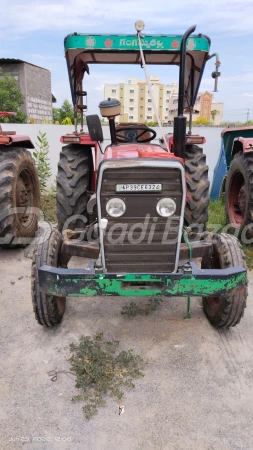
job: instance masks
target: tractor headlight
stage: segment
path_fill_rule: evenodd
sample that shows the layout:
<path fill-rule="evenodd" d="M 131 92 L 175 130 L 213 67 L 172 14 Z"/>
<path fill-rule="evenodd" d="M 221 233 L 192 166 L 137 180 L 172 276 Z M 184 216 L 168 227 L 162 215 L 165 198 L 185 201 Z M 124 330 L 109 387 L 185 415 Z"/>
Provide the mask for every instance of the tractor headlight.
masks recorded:
<path fill-rule="evenodd" d="M 120 217 L 124 214 L 126 209 L 126 205 L 124 201 L 122 199 L 118 198 L 112 198 L 107 202 L 106 206 L 106 210 L 109 216 L 110 215 L 112 217 Z"/>
<path fill-rule="evenodd" d="M 174 200 L 170 198 L 163 198 L 158 201 L 156 208 L 158 214 L 163 217 L 169 217 L 173 215 L 175 213 L 176 209 L 176 204 Z"/>

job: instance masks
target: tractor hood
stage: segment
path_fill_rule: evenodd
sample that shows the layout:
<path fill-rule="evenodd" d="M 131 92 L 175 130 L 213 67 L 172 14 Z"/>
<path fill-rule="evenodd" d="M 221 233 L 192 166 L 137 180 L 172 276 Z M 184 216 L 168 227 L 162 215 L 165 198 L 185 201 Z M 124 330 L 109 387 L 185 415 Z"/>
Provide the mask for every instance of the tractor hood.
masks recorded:
<path fill-rule="evenodd" d="M 123 159 L 128 158 L 126 159 L 141 158 L 159 158 L 168 159 L 168 158 L 179 161 L 183 164 L 183 160 L 180 158 L 176 158 L 173 153 L 166 152 L 163 148 L 158 145 L 154 144 L 142 144 L 130 143 L 128 144 L 123 144 L 115 146 L 108 146 L 106 149 L 105 154 L 103 159 Z"/>

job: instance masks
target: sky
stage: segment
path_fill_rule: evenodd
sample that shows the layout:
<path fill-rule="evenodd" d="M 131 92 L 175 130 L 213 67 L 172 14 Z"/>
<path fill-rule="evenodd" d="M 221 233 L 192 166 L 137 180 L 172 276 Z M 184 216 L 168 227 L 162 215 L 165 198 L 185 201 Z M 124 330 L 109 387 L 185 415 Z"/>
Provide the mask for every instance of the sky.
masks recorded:
<path fill-rule="evenodd" d="M 74 32 L 92 34 L 108 33 L 117 34 L 135 34 L 134 23 L 139 19 L 145 21 L 145 34 L 181 34 L 192 25 L 197 24 L 196 32 L 208 35 L 212 40 L 210 53 L 217 52 L 221 61 L 218 93 L 214 93 L 214 101 L 224 102 L 224 110 L 223 121 L 246 121 L 249 108 L 249 119 L 253 121 L 253 56 L 252 52 L 253 36 L 253 0 L 180 0 L 174 1 L 162 0 L 38 0 L 0 0 L 0 7 L 2 20 L 0 29 L 1 47 L 0 58 L 18 58 L 51 70 L 52 79 L 52 91 L 57 99 L 56 107 L 61 106 L 64 99 L 71 99 L 64 53 L 63 40 L 66 35 Z M 103 83 L 114 84 L 125 81 L 126 77 L 136 77 L 144 80 L 144 71 L 138 66 L 106 66 L 99 65 L 90 67 L 90 75 L 84 78 L 84 89 L 88 91 L 88 113 L 98 113 L 98 104 L 103 98 Z M 178 82 L 178 68 L 170 66 L 148 66 L 149 75 L 159 75 L 162 83 Z M 207 63 L 200 91 L 212 91 L 214 84 L 211 73 L 214 69 L 214 58 Z"/>

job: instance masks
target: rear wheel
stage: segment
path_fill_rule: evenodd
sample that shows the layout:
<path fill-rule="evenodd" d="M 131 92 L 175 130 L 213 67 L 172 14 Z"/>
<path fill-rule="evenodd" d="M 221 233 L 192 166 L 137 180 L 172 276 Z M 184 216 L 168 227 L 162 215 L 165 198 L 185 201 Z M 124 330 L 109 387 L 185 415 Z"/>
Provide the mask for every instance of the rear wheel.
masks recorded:
<path fill-rule="evenodd" d="M 60 323 L 64 315 L 66 302 L 66 297 L 59 297 L 40 292 L 39 288 L 38 269 L 43 265 L 47 265 L 55 267 L 61 267 L 60 258 L 60 253 L 62 242 L 62 238 L 60 232 L 54 230 L 47 239 L 47 240 L 39 244 L 34 253 L 32 265 L 31 285 L 32 293 L 32 300 L 35 317 L 39 324 L 49 327 L 52 327 Z"/>
<path fill-rule="evenodd" d="M 38 174 L 32 157 L 29 151 L 20 147 L 0 147 L 0 245 L 7 246 L 12 246 L 23 245 L 27 238 L 34 237 L 38 224 L 38 216 L 40 204 L 40 195 Z M 32 208 L 38 208 L 33 211 Z"/>
<path fill-rule="evenodd" d="M 239 237 L 245 228 L 246 237 L 253 237 L 253 159 L 253 155 L 251 154 L 246 155 L 240 152 L 241 153 L 236 154 L 231 164 L 227 177 L 225 195 L 225 202 L 227 223 L 231 224 L 232 228 L 238 231 Z"/>
<path fill-rule="evenodd" d="M 210 183 L 208 177 L 208 167 L 206 164 L 206 156 L 203 152 L 203 149 L 196 145 L 186 146 L 185 157 L 185 165 L 187 189 L 189 197 L 185 207 L 185 216 L 184 214 L 185 225 L 190 226 L 194 234 L 201 232 L 206 230 L 206 226 L 208 219 L 208 208 L 210 199 L 209 190 Z"/>
<path fill-rule="evenodd" d="M 93 171 L 92 151 L 90 146 L 81 146 L 77 144 L 72 144 L 64 146 L 60 155 L 60 161 L 58 164 L 57 187 L 57 197 L 56 195 L 57 208 L 58 229 L 61 231 L 66 228 L 74 230 L 75 229 L 83 229 L 88 221 L 87 204 L 89 198 L 87 193 L 91 186 Z"/>
<path fill-rule="evenodd" d="M 218 328 L 228 328 L 237 325 L 243 316 L 246 305 L 247 293 L 247 287 L 246 285 L 239 294 L 216 297 L 215 296 L 203 297 L 203 305 L 205 313 L 211 324 Z M 213 257 L 203 258 L 202 263 L 202 269 L 223 269 L 238 266 L 246 268 L 245 256 L 241 245 L 235 236 L 224 233 L 218 235 L 214 235 Z"/>

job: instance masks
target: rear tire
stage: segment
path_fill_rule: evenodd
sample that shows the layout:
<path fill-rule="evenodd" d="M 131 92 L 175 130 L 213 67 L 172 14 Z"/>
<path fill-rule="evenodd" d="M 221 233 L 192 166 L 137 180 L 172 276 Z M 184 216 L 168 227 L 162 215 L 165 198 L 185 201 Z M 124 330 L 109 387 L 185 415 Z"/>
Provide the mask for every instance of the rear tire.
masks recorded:
<path fill-rule="evenodd" d="M 235 155 L 230 167 L 227 177 L 225 192 L 225 203 L 227 224 L 231 224 L 232 228 L 238 232 L 238 236 L 240 236 L 245 228 L 245 236 L 241 237 L 252 238 L 253 236 L 253 154 L 244 154 L 241 152 Z"/>
<path fill-rule="evenodd" d="M 0 245 L 6 247 L 12 247 L 26 244 L 26 238 L 34 237 L 38 226 L 38 219 L 40 203 L 40 194 L 38 174 L 34 161 L 29 151 L 20 147 L 11 147 L 1 146 L 0 149 Z M 37 211 L 29 212 L 29 208 L 37 208 Z"/>
<path fill-rule="evenodd" d="M 243 316 L 246 305 L 247 293 L 247 286 L 245 286 L 239 294 L 216 297 L 211 296 L 207 297 L 203 297 L 203 305 L 206 316 L 212 325 L 218 328 L 227 328 L 232 327 L 238 324 Z M 245 255 L 239 242 L 236 237 L 225 233 L 221 233 L 213 236 L 214 242 L 213 250 L 214 248 L 213 256 L 202 260 L 202 269 L 223 269 L 238 266 L 246 268 Z"/>
<path fill-rule="evenodd" d="M 57 297 L 40 292 L 39 288 L 38 269 L 43 265 L 47 265 L 55 267 L 60 267 L 60 253 L 62 242 L 62 238 L 60 232 L 54 230 L 50 235 L 47 240 L 39 244 L 33 255 L 32 270 L 31 280 L 32 300 L 35 317 L 39 324 L 48 327 L 52 327 L 60 323 L 64 315 L 66 302 L 66 297 Z"/>
<path fill-rule="evenodd" d="M 89 197 L 87 193 L 91 186 L 93 171 L 92 148 L 88 146 L 81 146 L 77 144 L 70 144 L 62 148 L 62 152 L 60 154 L 60 161 L 58 164 L 57 187 L 57 194 L 56 198 L 57 208 L 58 230 L 62 232 L 66 228 L 74 230 L 75 229 L 83 229 L 88 221 L 87 204 Z"/>
<path fill-rule="evenodd" d="M 208 167 L 206 164 L 206 155 L 203 153 L 203 149 L 196 145 L 187 146 L 185 152 L 185 161 L 186 179 L 188 194 L 190 198 L 186 202 L 184 220 L 186 225 L 191 227 L 194 234 L 205 231 L 208 218 L 208 209 L 210 198 L 209 191 L 210 183 L 208 177 Z"/>

